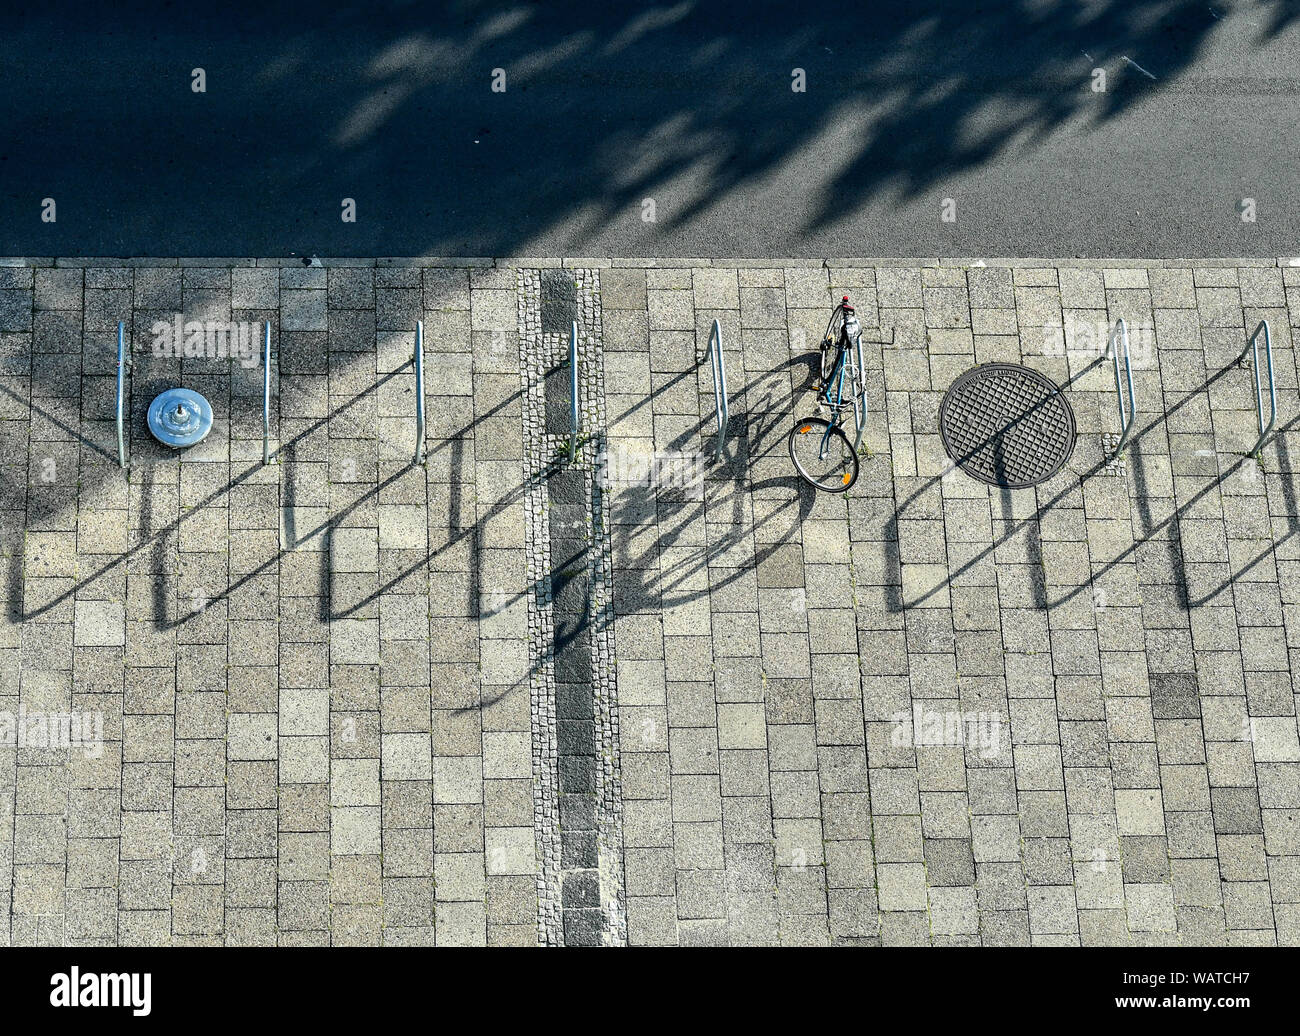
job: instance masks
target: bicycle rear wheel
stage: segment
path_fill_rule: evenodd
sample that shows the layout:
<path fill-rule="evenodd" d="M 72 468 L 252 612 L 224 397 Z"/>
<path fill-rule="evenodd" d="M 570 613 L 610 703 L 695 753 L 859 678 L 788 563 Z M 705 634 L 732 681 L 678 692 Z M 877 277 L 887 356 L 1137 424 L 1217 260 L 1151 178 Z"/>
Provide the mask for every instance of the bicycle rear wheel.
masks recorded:
<path fill-rule="evenodd" d="M 839 426 L 819 417 L 811 417 L 798 422 L 790 433 L 788 444 L 791 458 L 800 477 L 817 489 L 835 493 L 846 492 L 855 482 L 859 472 L 859 461 L 852 444 Z"/>

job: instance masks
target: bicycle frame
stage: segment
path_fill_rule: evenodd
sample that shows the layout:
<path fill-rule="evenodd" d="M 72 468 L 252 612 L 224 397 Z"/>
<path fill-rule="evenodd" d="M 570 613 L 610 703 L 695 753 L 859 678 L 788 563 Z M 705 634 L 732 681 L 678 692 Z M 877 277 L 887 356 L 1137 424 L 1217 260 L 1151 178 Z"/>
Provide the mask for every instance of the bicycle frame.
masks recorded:
<path fill-rule="evenodd" d="M 841 321 L 838 334 L 835 339 L 836 359 L 823 391 L 822 400 L 831 412 L 831 417 L 819 448 L 819 458 L 825 460 L 832 430 L 840 425 L 844 408 L 843 386 L 845 377 L 851 367 L 855 367 L 852 352 L 856 349 L 857 361 L 853 376 L 854 383 L 852 396 L 857 434 L 853 446 L 855 454 L 859 448 L 866 421 L 866 393 L 860 329 L 855 339 L 850 339 L 846 316 L 853 311 L 847 308 L 848 301 L 846 297 L 833 311 L 824 336 L 824 342 L 831 341 L 831 331 L 838 316 Z M 831 384 L 835 385 L 835 397 L 831 398 Z"/>
<path fill-rule="evenodd" d="M 831 418 L 823 435 L 819 450 L 819 458 L 825 460 L 830 441 L 832 428 L 838 427 L 842 410 L 842 392 L 843 382 L 847 366 L 846 360 L 847 350 L 845 343 L 841 342 L 837 347 L 837 356 L 832 375 L 836 385 L 834 404 L 830 400 L 829 384 L 825 395 L 826 400 L 831 409 Z"/>

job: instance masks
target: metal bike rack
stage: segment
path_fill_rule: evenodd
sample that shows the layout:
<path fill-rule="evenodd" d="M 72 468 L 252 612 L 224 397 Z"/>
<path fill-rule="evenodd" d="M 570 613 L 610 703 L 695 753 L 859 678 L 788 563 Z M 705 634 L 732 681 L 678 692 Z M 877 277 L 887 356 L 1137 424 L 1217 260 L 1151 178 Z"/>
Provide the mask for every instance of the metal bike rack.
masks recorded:
<path fill-rule="evenodd" d="M 1267 319 L 1261 320 L 1248 340 L 1252 356 L 1257 407 L 1257 422 L 1260 435 L 1251 454 L 1258 462 L 1267 437 L 1273 430 L 1276 420 L 1276 395 L 1270 329 Z M 1270 406 L 1270 417 L 1266 426 L 1264 419 L 1263 398 L 1259 369 L 1258 340 L 1261 329 L 1263 333 L 1267 363 Z"/>
<path fill-rule="evenodd" d="M 1122 431 L 1115 449 L 1116 457 L 1121 454 L 1135 422 L 1136 413 L 1133 380 L 1126 323 L 1120 317 L 1111 333 L 1108 344 L 1112 355 L 1115 381 Z M 1127 413 L 1121 377 L 1119 352 L 1117 346 L 1117 340 L 1122 340 L 1128 390 Z"/>
<path fill-rule="evenodd" d="M 118 447 L 119 465 L 121 470 L 126 470 L 127 462 L 124 427 L 125 374 L 128 361 L 124 338 L 124 322 L 119 321 L 118 328 L 117 357 L 116 414 L 116 426 Z"/>
<path fill-rule="evenodd" d="M 267 320 L 264 327 L 264 339 L 263 362 L 264 369 L 263 382 L 263 409 L 262 413 L 263 431 L 263 465 L 270 463 L 270 451 L 269 447 L 270 433 L 271 358 L 271 324 Z"/>
<path fill-rule="evenodd" d="M 715 449 L 715 462 L 721 459 L 724 442 L 729 422 L 728 392 L 725 377 L 725 364 L 722 352 L 720 322 L 715 318 L 710 334 L 709 347 L 715 402 L 715 415 L 717 427 L 717 439 Z"/>
<path fill-rule="evenodd" d="M 855 344 L 857 357 L 857 397 L 854 401 L 854 412 L 857 429 L 854 444 L 854 454 L 859 452 L 868 416 L 868 406 L 865 373 L 865 364 L 862 350 L 861 333 L 858 334 Z"/>
<path fill-rule="evenodd" d="M 416 379 L 416 410 L 417 436 L 414 457 L 414 464 L 424 465 L 426 461 L 426 432 L 423 360 L 423 321 L 417 321 L 416 338 L 414 357 L 414 364 Z"/>
<path fill-rule="evenodd" d="M 569 462 L 573 463 L 576 457 L 577 441 L 580 425 L 578 398 L 578 364 L 577 341 L 578 335 L 577 322 L 573 321 L 571 327 L 571 334 L 569 346 L 570 383 L 571 393 L 571 424 L 569 448 Z"/>

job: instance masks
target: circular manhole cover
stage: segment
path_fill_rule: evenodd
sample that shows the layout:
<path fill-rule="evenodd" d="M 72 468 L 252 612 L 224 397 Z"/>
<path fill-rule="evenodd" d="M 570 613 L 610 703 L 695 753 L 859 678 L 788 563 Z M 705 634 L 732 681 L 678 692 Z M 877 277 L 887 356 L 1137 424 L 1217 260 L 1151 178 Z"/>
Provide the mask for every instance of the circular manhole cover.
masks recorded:
<path fill-rule="evenodd" d="M 945 448 L 951 460 L 974 478 L 993 485 L 1024 489 L 1056 474 L 1070 457 L 1076 438 L 1075 418 L 1069 403 L 1057 385 L 1039 372 L 1016 364 L 990 363 L 967 370 L 952 383 L 940 405 L 939 426 Z"/>

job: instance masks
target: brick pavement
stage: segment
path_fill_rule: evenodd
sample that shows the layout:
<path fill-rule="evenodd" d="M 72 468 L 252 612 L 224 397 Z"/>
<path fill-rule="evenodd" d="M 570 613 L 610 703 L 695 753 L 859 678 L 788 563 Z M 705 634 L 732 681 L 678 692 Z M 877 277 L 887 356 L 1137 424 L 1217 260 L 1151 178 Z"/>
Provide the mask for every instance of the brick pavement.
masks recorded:
<path fill-rule="evenodd" d="M 508 944 L 565 941 L 559 889 L 540 866 L 553 826 L 555 712 L 553 582 L 546 482 L 563 469 L 556 433 L 532 418 L 546 372 L 531 362 L 527 271 L 568 267 L 599 308 L 582 316 L 584 346 L 599 360 L 584 387 L 584 472 L 605 471 L 607 526 L 586 477 L 588 582 L 613 568 L 612 630 L 597 589 L 586 595 L 593 666 L 585 708 L 595 709 L 598 828 L 621 843 L 595 869 L 601 941 L 640 944 L 1300 944 L 1300 758 L 1294 677 L 1300 650 L 1300 512 L 1292 455 L 1300 438 L 1294 329 L 1300 325 L 1300 267 L 1285 260 L 1164 263 L 1015 261 L 639 262 L 515 261 L 11 260 L 0 266 L 0 539 L 7 606 L 0 631 L 0 863 L 0 942 L 16 944 Z M 994 489 L 950 468 L 935 422 L 941 394 L 961 371 L 985 361 L 1025 362 L 1066 387 L 1080 434 L 1067 468 L 1031 490 Z M 794 416 L 813 412 L 809 356 L 839 295 L 851 295 L 866 330 L 870 406 L 860 480 L 846 496 L 813 495 L 795 480 L 784 442 Z M 275 465 L 261 466 L 260 368 L 237 360 L 155 355 L 155 322 L 183 319 L 273 325 Z M 152 443 L 142 416 L 157 390 L 193 386 L 214 404 L 213 436 L 179 455 Z M 1121 316 L 1131 328 L 1139 419 L 1122 464 L 1107 453 L 1119 427 L 1104 333 Z M 1238 357 L 1262 318 L 1272 328 L 1280 427 L 1256 465 L 1253 372 Z M 117 321 L 132 341 L 130 476 L 118 471 L 112 414 Z M 733 419 L 717 464 L 707 342 L 715 318 L 721 327 Z M 424 323 L 429 461 L 413 466 L 415 322 Z M 40 721 L 63 714 L 93 733 L 91 746 L 46 747 Z M 558 356 L 543 294 L 539 338 Z"/>

